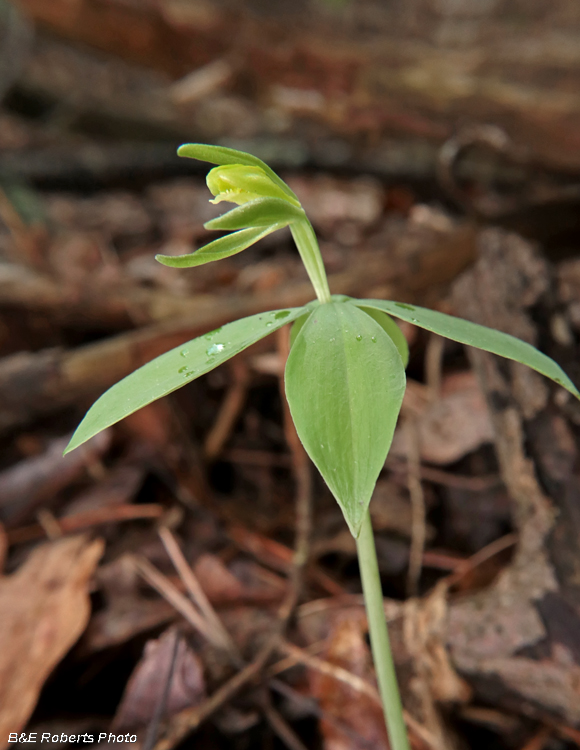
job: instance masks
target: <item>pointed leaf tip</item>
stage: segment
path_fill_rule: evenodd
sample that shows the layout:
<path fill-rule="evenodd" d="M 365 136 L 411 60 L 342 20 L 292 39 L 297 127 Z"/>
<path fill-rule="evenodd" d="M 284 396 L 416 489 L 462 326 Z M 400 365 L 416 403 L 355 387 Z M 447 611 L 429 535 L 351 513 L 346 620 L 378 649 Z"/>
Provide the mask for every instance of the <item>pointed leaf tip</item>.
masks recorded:
<path fill-rule="evenodd" d="M 228 324 L 169 351 L 135 371 L 113 386 L 94 403 L 78 427 L 65 450 L 66 454 L 98 433 L 141 408 L 185 385 L 192 380 L 208 372 L 266 336 L 303 315 L 305 308 L 288 308 L 254 315 Z"/>
<path fill-rule="evenodd" d="M 298 434 L 305 448 L 337 500 L 353 535 L 357 536 L 391 443 L 405 388 L 405 375 L 401 357 L 393 341 L 375 320 L 351 303 L 331 302 L 314 307 L 293 342 L 285 372 L 286 395 Z"/>
<path fill-rule="evenodd" d="M 244 229 L 227 235 L 211 242 L 192 253 L 179 256 L 170 256 L 159 254 L 154 257 L 162 265 L 175 268 L 186 268 L 193 267 L 232 256 L 246 249 L 274 231 L 283 228 L 285 224 L 275 224 L 270 226 Z"/>
<path fill-rule="evenodd" d="M 572 381 L 555 361 L 528 343 L 508 334 L 466 320 L 428 309 L 400 302 L 380 300 L 354 300 L 356 306 L 369 307 L 386 312 L 393 316 L 460 343 L 477 348 L 525 365 L 547 377 L 563 387 L 580 400 L 580 393 Z"/>

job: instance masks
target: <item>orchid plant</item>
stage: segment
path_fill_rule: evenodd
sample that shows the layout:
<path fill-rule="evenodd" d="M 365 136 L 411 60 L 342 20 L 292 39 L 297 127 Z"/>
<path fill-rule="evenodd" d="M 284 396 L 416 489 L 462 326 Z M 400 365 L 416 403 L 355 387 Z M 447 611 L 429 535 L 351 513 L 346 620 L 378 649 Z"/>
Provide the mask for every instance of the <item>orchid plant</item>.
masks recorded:
<path fill-rule="evenodd" d="M 105 428 L 211 370 L 279 328 L 293 322 L 290 351 L 285 368 L 285 388 L 292 418 L 302 443 L 339 504 L 356 543 L 375 665 L 392 750 L 405 750 L 409 747 L 385 619 L 380 579 L 369 512 L 371 496 L 390 447 L 405 389 L 405 372 L 409 347 L 393 316 L 443 336 L 525 364 L 549 378 L 580 399 L 579 391 L 556 363 L 530 345 L 507 334 L 431 310 L 400 302 L 331 295 L 316 235 L 296 195 L 284 181 L 261 160 L 249 154 L 224 147 L 189 143 L 178 148 L 179 155 L 215 164 L 206 178 L 214 203 L 231 202 L 238 206 L 205 224 L 206 229 L 230 232 L 192 253 L 180 256 L 157 255 L 156 260 L 169 267 L 188 268 L 237 254 L 278 229 L 289 227 L 317 297 L 305 306 L 270 311 L 237 320 L 163 354 L 117 383 L 95 402 L 75 432 L 65 452 L 71 451 Z"/>

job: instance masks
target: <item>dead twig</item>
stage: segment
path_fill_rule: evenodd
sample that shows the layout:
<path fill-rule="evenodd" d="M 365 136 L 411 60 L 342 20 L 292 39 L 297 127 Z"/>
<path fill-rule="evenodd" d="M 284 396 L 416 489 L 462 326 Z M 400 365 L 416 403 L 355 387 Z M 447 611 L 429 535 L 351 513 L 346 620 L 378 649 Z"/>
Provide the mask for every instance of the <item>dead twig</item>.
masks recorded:
<path fill-rule="evenodd" d="M 411 542 L 409 554 L 409 563 L 407 577 L 407 596 L 416 596 L 418 591 L 418 585 L 421 573 L 426 534 L 426 516 L 424 495 L 420 477 L 420 440 L 416 420 L 413 415 L 408 415 L 405 427 L 407 436 L 408 468 L 408 486 L 411 503 L 412 522 L 411 527 Z"/>
<path fill-rule="evenodd" d="M 207 597 L 195 574 L 187 562 L 174 536 L 168 528 L 162 527 L 159 531 L 159 535 L 166 550 L 184 585 L 192 600 L 197 606 L 208 624 L 213 630 L 216 641 L 221 642 L 221 647 L 229 653 L 235 663 L 241 662 L 241 655 Z"/>
<path fill-rule="evenodd" d="M 436 400 L 440 393 L 442 380 L 442 371 L 443 357 L 445 345 L 445 338 L 432 333 L 429 337 L 425 354 L 425 380 L 432 400 Z"/>
<path fill-rule="evenodd" d="M 268 691 L 264 689 L 262 699 L 262 709 L 267 721 L 274 732 L 289 750 L 307 750 L 307 748 L 287 723 L 281 714 L 273 706 Z"/>
<path fill-rule="evenodd" d="M 539 729 L 522 747 L 521 750 L 542 750 L 552 735 L 553 730 L 545 726 Z"/>
<path fill-rule="evenodd" d="M 2 575 L 4 568 L 8 552 L 9 544 L 8 536 L 4 528 L 4 525 L 0 521 L 0 576 Z"/>
<path fill-rule="evenodd" d="M 131 555 L 130 558 L 140 575 L 164 598 L 210 643 L 219 648 L 221 645 L 206 620 L 193 605 L 175 586 L 172 582 L 145 558 L 139 555 Z"/>
<path fill-rule="evenodd" d="M 369 741 L 345 723 L 340 721 L 329 712 L 321 708 L 314 699 L 300 693 L 285 683 L 277 679 L 273 679 L 269 681 L 269 686 L 281 695 L 304 708 L 312 715 L 328 723 L 351 739 L 354 746 L 370 750 L 374 750 L 375 746 L 374 741 Z"/>
<path fill-rule="evenodd" d="M 501 477 L 497 474 L 481 476 L 473 476 L 458 475 L 428 466 L 420 466 L 419 472 L 421 479 L 445 486 L 459 489 L 463 489 L 475 492 L 483 492 L 502 483 Z M 408 463 L 392 457 L 387 459 L 386 466 L 392 471 L 396 473 L 403 472 L 408 473 Z"/>
<path fill-rule="evenodd" d="M 48 508 L 42 508 L 38 510 L 37 515 L 38 522 L 49 540 L 54 540 L 62 537 L 63 533 L 59 523 L 53 513 Z"/>
<path fill-rule="evenodd" d="M 139 505 L 126 504 L 117 506 L 100 508 L 57 519 L 53 517 L 53 522 L 57 524 L 60 535 L 70 534 L 103 524 L 140 519 L 161 517 L 165 511 L 164 506 L 157 504 L 145 504 Z M 19 544 L 41 538 L 47 534 L 46 523 L 39 523 L 25 526 L 11 530 L 6 533 L 8 544 Z"/>
<path fill-rule="evenodd" d="M 297 662 L 347 685 L 354 690 L 367 696 L 378 705 L 382 705 L 380 697 L 376 687 L 366 680 L 350 672 L 342 667 L 316 657 L 286 641 L 280 644 L 280 651 L 296 658 Z M 404 719 L 408 729 L 424 742 L 433 750 L 441 750 L 440 744 L 430 731 L 422 725 L 407 711 L 403 710 Z"/>
<path fill-rule="evenodd" d="M 303 665 L 315 671 L 328 676 L 347 685 L 357 692 L 364 694 L 378 704 L 382 706 L 380 697 L 376 687 L 366 680 L 337 665 L 331 663 L 309 653 L 305 650 L 293 645 L 287 641 L 284 641 L 279 644 L 279 651 L 284 654 L 293 658 L 295 662 Z"/>
<path fill-rule="evenodd" d="M 518 541 L 518 533 L 510 533 L 492 542 L 467 559 L 462 561 L 458 561 L 456 569 L 447 579 L 448 586 L 450 587 L 457 584 L 460 580 L 477 567 L 501 552 L 515 546 Z"/>
<path fill-rule="evenodd" d="M 278 620 L 271 635 L 251 663 L 242 669 L 225 683 L 201 706 L 182 711 L 169 721 L 165 737 L 157 743 L 154 750 L 170 750 L 214 712 L 237 694 L 240 689 L 258 677 L 277 648 L 300 596 L 303 569 L 308 558 L 309 540 L 311 525 L 311 477 L 306 457 L 301 457 L 298 451 L 302 449 L 297 435 L 293 436 L 284 420 L 297 471 L 296 511 L 297 515 L 295 549 L 287 593 L 278 611 Z M 148 563 L 157 575 L 161 575 Z M 288 344 L 286 343 L 286 356 Z"/>
<path fill-rule="evenodd" d="M 204 453 L 207 459 L 211 460 L 216 458 L 221 452 L 230 435 L 240 415 L 246 400 L 249 382 L 249 371 L 244 361 L 240 358 L 235 358 L 231 363 L 230 369 L 233 375 L 233 382 L 228 389 L 226 395 L 223 400 L 216 419 L 205 440 L 204 447 Z"/>

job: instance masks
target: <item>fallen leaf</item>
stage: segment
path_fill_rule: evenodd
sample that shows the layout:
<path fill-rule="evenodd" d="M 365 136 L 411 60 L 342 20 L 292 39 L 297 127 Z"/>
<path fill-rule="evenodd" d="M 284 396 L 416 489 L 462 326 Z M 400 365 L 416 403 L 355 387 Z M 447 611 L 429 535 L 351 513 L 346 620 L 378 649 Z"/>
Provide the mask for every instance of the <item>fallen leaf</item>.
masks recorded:
<path fill-rule="evenodd" d="M 482 445 L 493 441 L 494 437 L 493 429 L 485 401 L 474 374 L 469 371 L 449 375 L 444 378 L 439 396 L 431 402 L 426 396 L 426 387 L 408 380 L 403 409 L 408 407 L 416 416 L 419 435 L 421 460 L 427 462 L 440 465 L 446 465 L 456 462 L 465 455 L 474 451 Z M 391 456 L 406 458 L 407 454 L 405 431 L 400 427 L 396 432 L 390 452 Z"/>
<path fill-rule="evenodd" d="M 27 458 L 0 473 L 0 515 L 4 521 L 13 526 L 19 523 L 41 506 L 44 506 L 57 498 L 60 491 L 86 475 L 87 466 L 96 461 L 108 450 L 111 440 L 111 430 L 106 430 L 95 436 L 78 450 L 63 456 L 63 452 L 71 436 L 52 440 L 42 454 Z"/>
<path fill-rule="evenodd" d="M 148 641 L 141 659 L 135 668 L 128 682 L 120 705 L 113 723 L 114 730 L 122 730 L 143 727 L 150 722 L 166 690 L 166 685 L 171 673 L 171 682 L 167 695 L 163 717 L 167 717 L 184 709 L 200 703 L 205 697 L 205 687 L 202 665 L 198 656 L 188 645 L 184 638 L 174 628 L 170 628 L 158 639 Z"/>
<path fill-rule="evenodd" d="M 320 707 L 328 717 L 335 717 L 337 724 L 327 719 L 321 720 L 321 731 L 324 738 L 324 750 L 388 750 L 389 746 L 384 723 L 383 713 L 379 702 L 329 675 L 311 672 L 310 679 L 312 694 L 318 698 Z M 329 639 L 328 650 L 321 655 L 324 660 L 344 669 L 358 677 L 375 684 L 370 650 L 366 641 L 366 619 L 362 610 L 349 612 L 335 620 Z"/>
<path fill-rule="evenodd" d="M 81 535 L 38 546 L 25 563 L 12 575 L 0 578 L 0 750 L 6 748 L 9 733 L 21 731 L 33 711 L 45 680 L 85 629 L 90 615 L 89 582 L 103 551 L 103 540 L 91 540 L 86 536 Z"/>

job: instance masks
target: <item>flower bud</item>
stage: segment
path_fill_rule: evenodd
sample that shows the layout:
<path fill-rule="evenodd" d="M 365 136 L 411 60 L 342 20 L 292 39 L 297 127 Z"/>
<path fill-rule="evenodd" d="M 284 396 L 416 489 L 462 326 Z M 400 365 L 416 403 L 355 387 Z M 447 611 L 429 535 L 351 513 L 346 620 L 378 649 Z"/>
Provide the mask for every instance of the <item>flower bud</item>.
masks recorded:
<path fill-rule="evenodd" d="M 211 202 L 215 204 L 225 200 L 239 205 L 260 198 L 266 197 L 283 199 L 297 206 L 301 205 L 296 200 L 283 190 L 259 167 L 233 164 L 214 167 L 207 175 L 207 184 L 210 191 L 215 197 Z"/>

